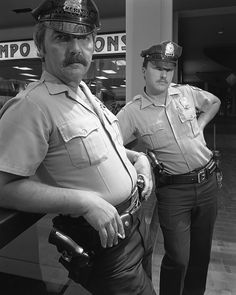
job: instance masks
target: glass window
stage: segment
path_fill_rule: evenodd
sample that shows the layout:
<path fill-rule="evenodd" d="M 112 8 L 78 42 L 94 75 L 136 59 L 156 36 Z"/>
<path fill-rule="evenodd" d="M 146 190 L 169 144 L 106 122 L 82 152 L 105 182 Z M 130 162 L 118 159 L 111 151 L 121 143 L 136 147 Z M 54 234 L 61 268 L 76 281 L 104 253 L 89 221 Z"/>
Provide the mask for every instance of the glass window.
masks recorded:
<path fill-rule="evenodd" d="M 87 74 L 84 78 L 84 80 L 90 88 L 93 94 L 97 96 L 115 115 L 125 103 L 125 97 L 126 85 L 125 74 L 126 64 L 125 57 L 118 57 L 108 56 L 110 57 L 100 58 L 95 57 Z M 0 61 L 0 108 L 9 99 L 17 94 L 20 90 L 25 88 L 27 84 L 40 78 L 42 70 L 41 65 L 41 61 L 38 59 L 24 59 L 20 60 L 14 60 Z"/>

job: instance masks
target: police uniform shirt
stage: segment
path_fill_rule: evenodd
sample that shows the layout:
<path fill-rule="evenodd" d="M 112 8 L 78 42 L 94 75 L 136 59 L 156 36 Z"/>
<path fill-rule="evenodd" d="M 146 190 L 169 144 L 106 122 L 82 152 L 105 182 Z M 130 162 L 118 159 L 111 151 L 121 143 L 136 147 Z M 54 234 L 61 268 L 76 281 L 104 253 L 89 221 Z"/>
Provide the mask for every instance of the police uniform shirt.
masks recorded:
<path fill-rule="evenodd" d="M 101 110 L 100 119 L 91 107 L 67 86 L 45 71 L 39 81 L 31 84 L 3 107 L 1 111 L 0 138 L 0 170 L 10 173 L 23 176 L 32 176 L 36 173 L 46 182 L 62 187 L 95 191 L 115 205 L 126 199 L 131 192 L 137 177 L 135 169 L 128 159 L 119 130 L 117 118 L 105 107 L 101 108 L 99 102 L 91 93 L 85 83 L 81 82 L 81 86 L 87 96 L 90 96 Z"/>
<path fill-rule="evenodd" d="M 166 104 L 161 103 L 158 99 L 154 100 L 144 92 L 143 95 L 138 95 L 121 110 L 117 115 L 125 144 L 134 136 L 142 141 L 147 149 L 155 150 L 158 160 L 164 164 L 166 172 L 173 174 L 178 174 L 187 173 L 202 166 L 206 165 L 212 156 L 212 152 L 207 147 L 202 133 L 199 128 L 196 113 L 196 109 L 204 111 L 204 108 L 209 105 L 208 98 L 211 94 L 198 88 L 187 85 L 178 85 L 172 83 L 169 88 Z"/>

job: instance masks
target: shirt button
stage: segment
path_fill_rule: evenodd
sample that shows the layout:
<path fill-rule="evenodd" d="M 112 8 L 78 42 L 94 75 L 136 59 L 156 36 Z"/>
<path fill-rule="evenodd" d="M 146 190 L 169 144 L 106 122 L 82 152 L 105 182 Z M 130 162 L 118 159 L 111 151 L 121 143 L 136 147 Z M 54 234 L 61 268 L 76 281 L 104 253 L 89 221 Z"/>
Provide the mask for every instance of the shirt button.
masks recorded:
<path fill-rule="evenodd" d="M 127 228 L 129 226 L 129 222 L 128 221 L 124 221 L 126 222 L 124 223 Z"/>

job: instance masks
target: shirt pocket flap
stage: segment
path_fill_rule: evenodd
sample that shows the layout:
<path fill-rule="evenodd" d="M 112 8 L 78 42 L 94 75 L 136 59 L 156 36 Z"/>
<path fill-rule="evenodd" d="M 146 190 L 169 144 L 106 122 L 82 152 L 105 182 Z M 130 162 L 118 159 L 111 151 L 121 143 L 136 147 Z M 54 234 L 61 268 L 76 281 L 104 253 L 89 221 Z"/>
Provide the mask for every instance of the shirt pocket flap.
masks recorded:
<path fill-rule="evenodd" d="M 94 121 L 88 120 L 84 121 L 84 118 L 82 122 L 78 120 L 73 121 L 69 121 L 65 123 L 60 126 L 59 127 L 60 134 L 61 134 L 65 142 L 67 142 L 76 137 L 82 137 L 82 138 L 86 137 L 92 132 L 98 129 L 99 127 Z"/>
<path fill-rule="evenodd" d="M 164 126 L 163 122 L 157 122 L 151 125 L 147 126 L 148 127 L 144 129 L 143 135 L 146 135 L 153 134 L 161 130 L 164 130 L 165 129 Z"/>

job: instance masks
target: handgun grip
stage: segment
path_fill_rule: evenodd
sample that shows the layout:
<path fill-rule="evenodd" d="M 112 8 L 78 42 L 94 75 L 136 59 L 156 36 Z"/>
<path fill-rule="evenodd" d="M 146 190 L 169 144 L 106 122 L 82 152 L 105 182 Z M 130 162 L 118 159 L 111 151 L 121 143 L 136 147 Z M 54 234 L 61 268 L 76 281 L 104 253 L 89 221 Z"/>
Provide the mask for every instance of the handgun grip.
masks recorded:
<path fill-rule="evenodd" d="M 84 256 L 90 256 L 84 251 L 85 250 L 81 247 L 68 236 L 66 235 L 54 228 L 54 229 L 51 230 L 48 240 L 49 242 L 50 243 L 57 246 L 59 251 L 59 249 L 62 249 L 64 251 L 65 251 L 70 255 L 74 257 L 83 255 Z"/>
<path fill-rule="evenodd" d="M 159 173 L 163 171 L 163 164 L 159 162 L 157 158 L 156 157 L 155 153 L 149 150 L 148 149 L 147 154 L 150 157 L 151 161 L 151 165 L 153 168 L 154 169 Z"/>

